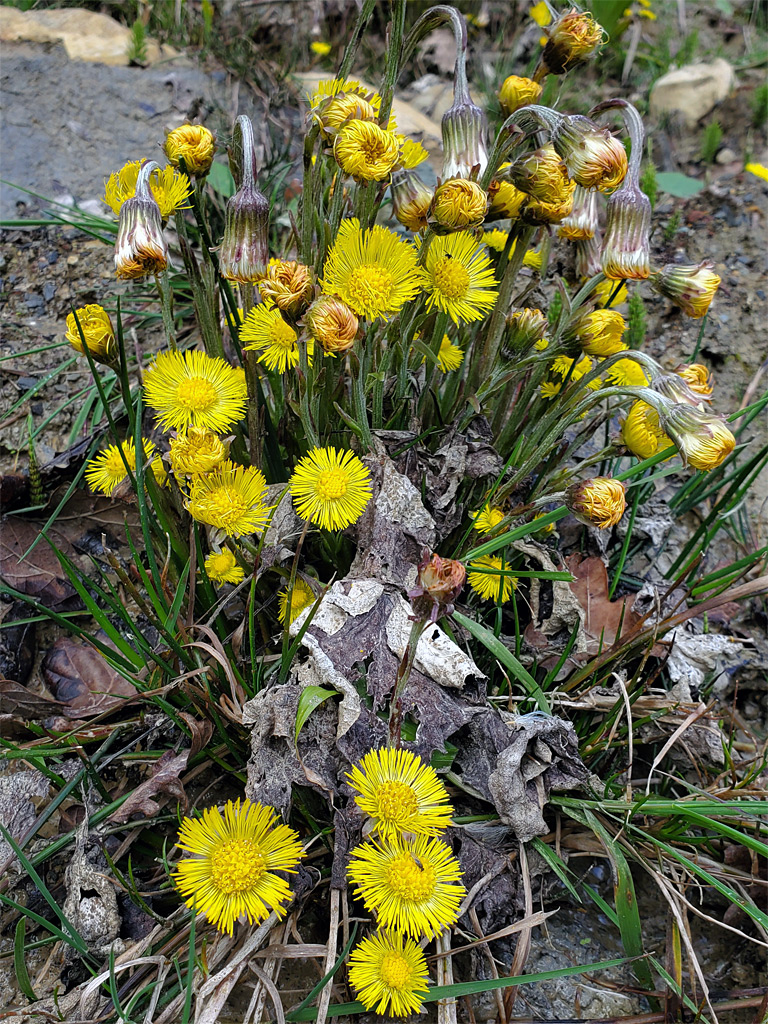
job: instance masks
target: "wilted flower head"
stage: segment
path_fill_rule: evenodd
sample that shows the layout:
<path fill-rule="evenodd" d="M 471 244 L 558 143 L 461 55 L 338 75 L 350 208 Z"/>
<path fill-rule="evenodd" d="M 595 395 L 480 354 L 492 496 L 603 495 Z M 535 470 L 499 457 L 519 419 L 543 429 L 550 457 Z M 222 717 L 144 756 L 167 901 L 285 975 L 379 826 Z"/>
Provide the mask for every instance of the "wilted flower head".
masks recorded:
<path fill-rule="evenodd" d="M 714 379 L 707 367 L 701 364 L 693 364 L 678 366 L 675 371 L 687 384 L 690 389 L 702 398 L 709 399 L 713 393 L 714 387 Z"/>
<path fill-rule="evenodd" d="M 569 175 L 581 186 L 606 192 L 613 192 L 624 181 L 628 165 L 626 152 L 621 142 L 612 135 L 609 129 L 600 127 L 589 118 L 579 115 L 565 115 L 560 118 L 551 135 L 553 147 L 564 161 Z"/>
<path fill-rule="evenodd" d="M 684 463 L 698 469 L 707 471 L 718 467 L 735 448 L 735 438 L 723 419 L 701 408 L 687 404 L 678 404 L 660 412 L 661 426 L 677 446 Z"/>
<path fill-rule="evenodd" d="M 454 603 L 464 584 L 466 573 L 464 565 L 458 560 L 442 558 L 435 553 L 430 554 L 426 548 L 422 553 L 422 561 L 418 564 L 417 586 L 408 593 L 416 618 L 434 622 L 443 615 L 452 613 Z"/>
<path fill-rule="evenodd" d="M 312 272 L 308 266 L 293 260 L 270 260 L 265 276 L 259 283 L 259 289 L 263 298 L 272 301 L 281 311 L 296 317 L 311 301 L 313 290 Z"/>
<path fill-rule="evenodd" d="M 439 233 L 462 230 L 478 226 L 484 219 L 488 205 L 488 198 L 484 190 L 474 181 L 459 178 L 455 178 L 444 182 L 436 189 L 431 207 L 431 214 L 434 219 L 433 228 Z"/>
<path fill-rule="evenodd" d="M 499 100 L 501 108 L 505 115 L 509 116 L 521 107 L 530 104 L 537 103 L 542 94 L 543 88 L 539 83 L 525 77 L 510 75 L 504 81 L 499 91 Z"/>
<path fill-rule="evenodd" d="M 340 167 L 348 174 L 360 181 L 378 181 L 386 179 L 395 165 L 399 157 L 400 137 L 393 132 L 383 129 L 373 121 L 361 120 L 351 120 L 339 129 L 334 142 L 334 155 Z"/>
<path fill-rule="evenodd" d="M 709 261 L 704 261 L 698 265 L 666 265 L 650 279 L 654 289 L 669 298 L 689 316 L 693 318 L 702 318 L 707 313 L 722 278 L 713 272 L 713 264 Z"/>
<path fill-rule="evenodd" d="M 561 16 L 545 30 L 548 38 L 540 59 L 540 68 L 543 73 L 562 74 L 594 57 L 603 38 L 604 29 L 589 14 L 580 12 L 575 7 Z M 537 68 L 537 79 L 542 76 Z"/>
<path fill-rule="evenodd" d="M 399 222 L 408 229 L 415 232 L 427 227 L 429 210 L 432 200 L 432 193 L 417 174 L 411 170 L 404 168 L 393 172 L 390 183 L 394 213 Z"/>
<path fill-rule="evenodd" d="M 615 354 L 626 347 L 622 339 L 626 327 L 626 323 L 622 315 L 614 310 L 597 310 L 580 317 L 571 328 L 583 351 L 590 355 L 605 357 Z"/>
<path fill-rule="evenodd" d="M 596 192 L 577 184 L 574 193 L 573 206 L 569 214 L 560 222 L 557 233 L 561 237 L 574 241 L 578 241 L 593 238 L 599 230 Z"/>
<path fill-rule="evenodd" d="M 121 279 L 135 279 L 162 272 L 167 266 L 168 252 L 162 229 L 160 209 L 149 187 L 149 175 L 159 166 L 150 160 L 143 165 L 139 172 L 134 196 L 126 200 L 120 208 L 116 246 L 114 259 L 117 277 Z"/>
<path fill-rule="evenodd" d="M 616 525 L 620 520 L 626 508 L 625 485 L 614 478 L 596 477 L 573 485 L 567 489 L 565 503 L 574 516 L 582 523 L 604 529 Z"/>
<path fill-rule="evenodd" d="M 572 207 L 572 187 L 565 164 L 552 145 L 547 145 L 514 161 L 508 170 L 510 180 L 519 189 L 540 202 L 550 204 L 560 204 L 570 198 Z"/>
<path fill-rule="evenodd" d="M 89 352 L 94 360 L 109 365 L 114 365 L 118 355 L 116 339 L 110 317 L 106 310 L 100 304 L 90 304 L 76 310 L 76 313 L 68 313 L 66 339 L 77 352 L 84 355 L 83 337 Z"/>
<path fill-rule="evenodd" d="M 167 136 L 163 147 L 170 163 L 178 168 L 183 159 L 185 171 L 197 177 L 206 176 L 211 166 L 215 152 L 215 139 L 213 133 L 207 128 L 201 125 L 184 124 L 170 131 Z"/>
<path fill-rule="evenodd" d="M 342 300 L 334 296 L 321 295 L 310 307 L 304 317 L 304 322 L 315 339 L 320 342 L 327 354 L 336 355 L 348 351 L 353 345 L 359 332 L 359 321 L 353 310 Z"/>

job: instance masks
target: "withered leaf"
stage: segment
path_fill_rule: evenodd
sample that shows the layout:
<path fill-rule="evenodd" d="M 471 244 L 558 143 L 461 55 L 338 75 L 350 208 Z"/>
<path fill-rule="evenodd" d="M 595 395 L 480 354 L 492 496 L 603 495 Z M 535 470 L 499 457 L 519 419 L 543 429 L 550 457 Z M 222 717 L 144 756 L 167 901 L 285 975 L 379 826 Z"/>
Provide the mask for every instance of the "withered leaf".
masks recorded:
<path fill-rule="evenodd" d="M 135 697 L 137 692 L 134 686 L 109 665 L 99 651 L 87 644 L 68 637 L 61 637 L 45 656 L 41 668 L 43 676 L 52 693 L 65 706 L 64 714 L 80 717 L 101 714 L 124 704 L 126 698 Z M 107 640 L 102 632 L 98 638 Z"/>
<path fill-rule="evenodd" d="M 68 710 L 67 705 L 63 703 L 32 691 L 17 682 L 9 680 L 0 680 L 0 703 L 5 713 L 16 716 L 20 718 L 36 720 L 43 719 L 56 715 L 66 715 Z"/>
<path fill-rule="evenodd" d="M 110 815 L 110 820 L 121 823 L 126 822 L 135 815 L 150 819 L 160 811 L 161 806 L 156 797 L 175 797 L 186 811 L 188 801 L 179 775 L 185 770 L 190 754 L 190 750 L 186 750 L 174 755 L 173 751 L 166 751 L 153 767 L 152 775 L 135 789 L 121 806 Z"/>
<path fill-rule="evenodd" d="M 210 740 L 214 730 L 213 722 L 207 719 L 201 720 L 196 719 L 190 714 L 186 712 L 179 712 L 180 716 L 187 725 L 190 730 L 191 736 L 191 747 L 188 755 L 193 758 L 201 750 L 207 745 Z"/>
<path fill-rule="evenodd" d="M 15 680 L 23 684 L 29 677 L 34 660 L 36 623 L 25 621 L 29 616 L 30 610 L 28 605 L 21 601 L 14 601 L 7 609 L 2 621 L 3 628 L 0 634 L 0 678 Z"/>
<path fill-rule="evenodd" d="M 0 530 L 0 575 L 8 586 L 29 597 L 34 598 L 53 611 L 66 611 L 77 610 L 83 607 L 80 597 L 66 578 L 59 562 L 49 544 L 43 538 L 26 558 L 21 558 L 38 538 L 40 530 L 37 524 L 14 517 L 3 520 Z M 74 557 L 75 553 L 71 545 L 62 532 L 52 526 L 46 533 L 53 544 L 68 557 Z"/>
<path fill-rule="evenodd" d="M 569 585 L 584 611 L 585 615 L 583 623 L 588 642 L 587 654 L 595 654 L 600 649 L 605 650 L 613 644 L 619 636 L 627 636 L 640 620 L 631 607 L 631 600 L 625 597 L 611 602 L 608 596 L 608 580 L 606 566 L 599 557 L 581 558 L 580 554 L 573 554 L 566 559 L 568 567 L 575 578 Z"/>

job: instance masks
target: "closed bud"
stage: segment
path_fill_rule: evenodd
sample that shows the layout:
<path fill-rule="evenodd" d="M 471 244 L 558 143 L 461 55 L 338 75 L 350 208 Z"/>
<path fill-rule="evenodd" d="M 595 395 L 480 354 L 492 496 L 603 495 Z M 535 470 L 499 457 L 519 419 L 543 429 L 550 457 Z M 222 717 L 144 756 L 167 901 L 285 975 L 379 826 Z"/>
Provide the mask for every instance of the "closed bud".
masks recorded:
<path fill-rule="evenodd" d="M 713 264 L 707 260 L 697 265 L 666 265 L 651 278 L 653 288 L 670 299 L 692 318 L 701 318 L 705 316 L 722 279 L 713 270 Z"/>
<path fill-rule="evenodd" d="M 604 30 L 589 14 L 580 12 L 574 8 L 558 18 L 546 31 L 548 38 L 540 59 L 541 72 L 561 75 L 595 56 L 603 38 Z M 536 77 L 541 77 L 540 72 Z"/>
<path fill-rule="evenodd" d="M 158 166 L 153 160 L 142 165 L 138 175 L 135 194 L 124 202 L 120 208 L 114 261 L 117 278 L 126 280 L 135 279 L 162 272 L 168 265 L 168 251 L 162 229 L 160 209 L 149 187 L 149 176 Z"/>
<path fill-rule="evenodd" d="M 582 523 L 604 529 L 614 526 L 619 522 L 626 509 L 625 486 L 621 481 L 607 477 L 596 477 L 573 485 L 566 490 L 565 504 L 574 516 Z"/>
<path fill-rule="evenodd" d="M 171 438 L 169 459 L 172 470 L 177 478 L 209 472 L 221 464 L 228 456 L 229 443 L 206 428 L 191 425 Z"/>
<path fill-rule="evenodd" d="M 311 300 L 313 293 L 312 273 L 309 267 L 296 261 L 274 260 L 267 267 L 265 277 L 258 283 L 263 300 L 271 299 L 280 310 L 290 316 L 296 317 L 305 309 Z"/>
<path fill-rule="evenodd" d="M 430 223 L 435 231 L 440 234 L 472 228 L 479 226 L 485 217 L 488 206 L 488 198 L 484 190 L 474 181 L 459 178 L 455 178 L 444 182 L 436 189 L 432 202 Z"/>
<path fill-rule="evenodd" d="M 622 338 L 626 328 L 626 323 L 622 315 L 615 310 L 601 309 L 586 314 L 578 318 L 570 329 L 578 341 L 583 352 L 589 355 L 607 357 L 619 352 L 626 348 Z"/>
<path fill-rule="evenodd" d="M 426 228 L 428 213 L 432 200 L 432 193 L 423 182 L 417 173 L 408 169 L 403 169 L 392 172 L 391 180 L 391 188 L 394 213 L 399 222 L 408 229 L 415 232 Z"/>
<path fill-rule="evenodd" d="M 666 449 L 674 444 L 661 427 L 659 415 L 654 408 L 643 401 L 634 402 L 621 426 L 621 439 L 626 448 L 640 459 L 647 459 Z"/>
<path fill-rule="evenodd" d="M 353 346 L 358 335 L 359 321 L 353 310 L 337 297 L 320 296 L 310 307 L 304 317 L 304 323 L 312 335 L 322 346 L 325 352 L 330 355 L 337 355 L 345 352 Z"/>
<path fill-rule="evenodd" d="M 572 211 L 560 222 L 558 229 L 558 235 L 572 241 L 578 241 L 593 238 L 599 229 L 596 192 L 577 185 L 574 192 Z"/>
<path fill-rule="evenodd" d="M 614 191 L 626 177 L 628 162 L 626 152 L 621 142 L 612 135 L 609 129 L 600 127 L 589 118 L 581 115 L 565 115 L 560 118 L 551 135 L 553 147 L 565 162 L 568 173 L 580 186 L 591 189 L 595 188 L 607 193 Z"/>
<path fill-rule="evenodd" d="M 458 560 L 443 558 L 436 554 L 431 554 L 425 549 L 422 554 L 422 561 L 418 564 L 417 585 L 408 594 L 417 620 L 426 620 L 435 622 L 442 615 L 448 615 L 452 612 L 454 604 L 465 582 L 466 572 L 464 565 Z"/>
<path fill-rule="evenodd" d="M 499 93 L 499 100 L 502 111 L 507 117 L 523 106 L 537 103 L 543 93 L 543 86 L 529 78 L 510 75 L 502 84 Z"/>
<path fill-rule="evenodd" d="M 681 375 L 674 373 L 669 374 L 661 374 L 653 378 L 650 387 L 656 392 L 674 403 L 684 405 L 684 404 L 703 408 L 704 396 L 696 392 Z"/>
<path fill-rule="evenodd" d="M 447 110 L 442 119 L 443 164 L 441 177 L 444 182 L 452 178 L 476 179 L 482 175 L 488 163 L 488 156 L 486 139 L 487 123 L 485 115 L 481 108 L 474 104 L 468 96 L 462 101 L 457 101 Z"/>
<path fill-rule="evenodd" d="M 171 130 L 168 134 L 163 147 L 169 162 L 178 169 L 182 160 L 184 164 L 183 170 L 197 177 L 206 176 L 211 166 L 215 153 L 215 139 L 212 132 L 204 126 L 187 124 Z"/>
<path fill-rule="evenodd" d="M 512 359 L 532 346 L 543 340 L 548 326 L 547 319 L 541 310 L 533 308 L 525 308 L 509 315 L 506 319 L 504 341 L 502 352 L 507 358 Z"/>
<path fill-rule="evenodd" d="M 575 191 L 577 187 L 575 182 L 569 180 L 563 198 L 555 202 L 540 201 L 530 196 L 520 211 L 520 219 L 525 222 L 539 225 L 554 224 L 559 224 L 572 213 Z"/>
<path fill-rule="evenodd" d="M 636 184 L 628 179 L 623 186 L 608 199 L 607 208 L 606 229 L 601 257 L 601 266 L 604 274 L 610 280 L 634 279 L 643 280 L 650 276 L 650 243 L 651 207 L 648 198 Z"/>
<path fill-rule="evenodd" d="M 565 164 L 552 146 L 548 145 L 519 158 L 510 167 L 508 173 L 511 182 L 519 189 L 535 200 L 550 205 L 559 205 L 570 199 L 570 207 L 573 205 L 573 186 L 569 178 Z"/>
<path fill-rule="evenodd" d="M 78 353 L 85 355 L 83 340 L 94 360 L 112 366 L 117 362 L 118 352 L 114 330 L 108 313 L 100 304 L 89 304 L 67 315 L 67 326 L 66 339 Z"/>
<path fill-rule="evenodd" d="M 241 283 L 250 283 L 258 281 L 265 275 L 268 258 L 268 237 L 269 203 L 263 194 L 253 185 L 244 181 L 243 186 L 227 201 L 225 227 L 219 255 L 221 277 Z"/>
<path fill-rule="evenodd" d="M 723 419 L 703 409 L 687 404 L 680 404 L 660 413 L 661 426 L 677 446 L 684 463 L 698 469 L 707 471 L 718 467 L 735 448 L 735 438 Z"/>

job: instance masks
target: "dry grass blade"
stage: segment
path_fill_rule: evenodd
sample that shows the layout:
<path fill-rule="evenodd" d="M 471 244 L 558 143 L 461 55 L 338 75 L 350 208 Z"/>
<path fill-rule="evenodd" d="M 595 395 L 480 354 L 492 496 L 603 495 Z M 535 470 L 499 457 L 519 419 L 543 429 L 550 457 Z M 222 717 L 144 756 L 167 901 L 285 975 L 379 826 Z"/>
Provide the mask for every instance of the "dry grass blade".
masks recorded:
<path fill-rule="evenodd" d="M 676 729 L 663 746 L 656 756 L 650 768 L 646 784 L 646 794 L 650 794 L 650 787 L 654 771 L 669 751 L 688 728 L 705 715 L 711 710 L 712 705 L 706 706 L 702 705 L 689 713 L 681 724 Z"/>

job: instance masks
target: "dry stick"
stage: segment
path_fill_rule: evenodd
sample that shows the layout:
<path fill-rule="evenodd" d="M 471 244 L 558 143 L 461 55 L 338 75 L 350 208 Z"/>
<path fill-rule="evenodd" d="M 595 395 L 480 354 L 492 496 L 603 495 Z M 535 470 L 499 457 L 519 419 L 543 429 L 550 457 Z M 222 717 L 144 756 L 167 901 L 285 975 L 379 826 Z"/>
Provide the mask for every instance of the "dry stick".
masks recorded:
<path fill-rule="evenodd" d="M 451 946 L 451 935 L 450 930 L 446 929 L 436 938 L 436 949 L 439 954 L 444 954 L 437 960 L 437 986 L 449 985 L 453 984 L 453 958 L 449 955 Z M 451 996 L 438 1000 L 438 1024 L 457 1024 L 457 1003 L 456 998 Z"/>
<path fill-rule="evenodd" d="M 323 972 L 324 976 L 329 974 L 336 962 L 340 909 L 340 890 L 332 888 L 331 892 L 329 933 L 327 945 L 327 950 Z M 325 1024 L 332 994 L 333 984 L 332 979 L 321 991 L 317 1014 L 317 1024 Z"/>
<path fill-rule="evenodd" d="M 262 1020 L 265 1002 L 268 991 L 267 987 L 261 983 L 262 979 L 258 974 L 259 981 L 256 985 L 250 1004 L 244 1018 L 243 1024 L 247 1024 L 249 1019 L 258 1022 Z M 270 948 L 274 951 L 270 953 L 266 950 L 261 950 L 256 954 L 260 956 L 268 955 L 268 962 L 264 967 L 264 973 L 270 982 L 275 982 L 279 974 L 280 964 L 275 948 L 275 944 L 271 943 Z M 285 924 L 282 930 L 282 943 L 286 942 L 290 934 L 291 924 L 290 919 Z M 279 926 L 275 926 L 274 932 L 279 932 Z M 253 970 L 253 964 L 249 962 L 249 967 Z"/>
<path fill-rule="evenodd" d="M 530 926 L 521 932 L 516 946 L 513 960 L 509 973 L 509 977 L 522 975 L 527 960 L 530 952 L 532 930 Z M 530 875 L 525 844 L 521 842 L 519 846 L 519 851 L 521 878 L 523 883 L 525 904 L 524 909 L 526 917 L 531 917 L 533 913 L 533 905 Z M 518 992 L 518 986 L 512 986 L 504 993 L 504 1006 L 508 1017 L 512 1013 Z"/>
<path fill-rule="evenodd" d="M 487 942 L 483 941 L 479 947 L 486 958 L 490 969 L 492 978 L 496 980 L 499 976 L 494 957 Z M 507 1017 L 504 1005 L 502 993 L 500 989 L 494 989 L 494 995 L 500 1023 L 507 1024 Z M 483 939 L 483 934 L 475 908 L 470 908 L 469 915 L 473 928 L 477 936 Z"/>

